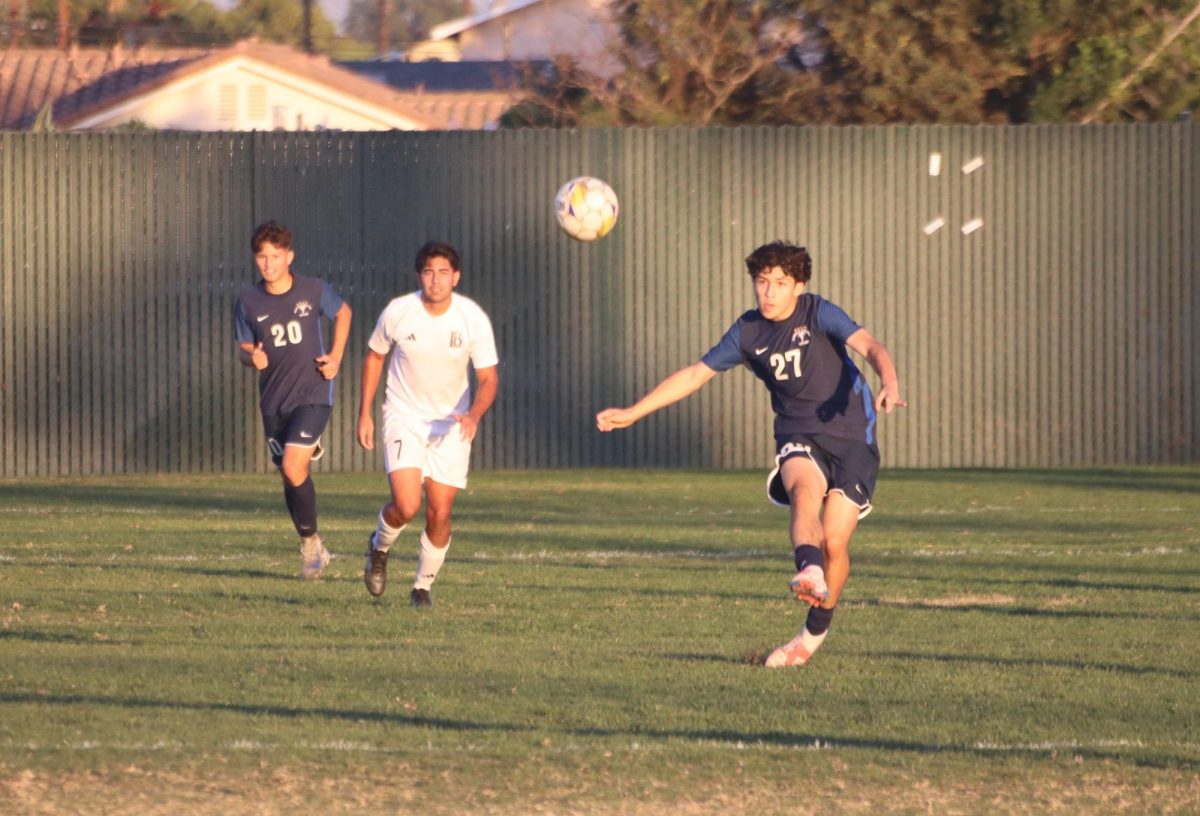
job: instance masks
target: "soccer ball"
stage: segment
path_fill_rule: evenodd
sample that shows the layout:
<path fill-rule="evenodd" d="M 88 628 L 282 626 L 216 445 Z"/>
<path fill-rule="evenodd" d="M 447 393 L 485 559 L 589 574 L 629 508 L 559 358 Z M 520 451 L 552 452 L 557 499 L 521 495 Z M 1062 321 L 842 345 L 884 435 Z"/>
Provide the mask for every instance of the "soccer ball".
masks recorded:
<path fill-rule="evenodd" d="M 611 231 L 618 217 L 619 205 L 616 194 L 609 185 L 600 179 L 588 176 L 580 176 L 569 181 L 560 188 L 555 198 L 555 211 L 559 226 L 572 238 L 582 241 L 591 241 L 603 237 Z"/>

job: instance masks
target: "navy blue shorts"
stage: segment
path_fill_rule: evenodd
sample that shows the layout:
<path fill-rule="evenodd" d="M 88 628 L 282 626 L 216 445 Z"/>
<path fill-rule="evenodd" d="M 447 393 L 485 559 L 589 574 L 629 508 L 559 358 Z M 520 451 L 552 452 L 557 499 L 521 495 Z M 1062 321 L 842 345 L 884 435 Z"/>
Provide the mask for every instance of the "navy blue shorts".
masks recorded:
<path fill-rule="evenodd" d="M 859 508 L 859 519 L 865 517 L 872 509 L 871 500 L 876 484 L 880 463 L 880 454 L 876 444 L 822 434 L 795 436 L 783 440 L 777 439 L 778 450 L 774 468 L 767 478 L 767 492 L 769 501 L 780 506 L 790 506 L 790 499 L 783 487 L 781 469 L 784 462 L 798 456 L 805 456 L 815 463 L 824 475 L 827 483 L 827 493 L 840 492 Z"/>
<path fill-rule="evenodd" d="M 319 459 L 323 452 L 321 437 L 331 415 L 332 405 L 304 405 L 296 408 L 289 413 L 282 415 L 263 415 L 263 425 L 273 464 L 277 467 L 281 466 L 285 446 L 292 445 L 315 448 L 313 460 Z"/>

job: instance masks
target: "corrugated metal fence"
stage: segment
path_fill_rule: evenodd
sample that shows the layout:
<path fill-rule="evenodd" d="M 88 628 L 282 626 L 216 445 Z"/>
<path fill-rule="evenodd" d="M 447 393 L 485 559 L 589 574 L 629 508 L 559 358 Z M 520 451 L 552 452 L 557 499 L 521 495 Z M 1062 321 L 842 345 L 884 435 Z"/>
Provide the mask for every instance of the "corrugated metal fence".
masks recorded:
<path fill-rule="evenodd" d="M 275 217 L 297 233 L 297 271 L 330 279 L 355 310 L 354 330 L 338 388 L 324 469 L 374 469 L 379 462 L 353 444 L 360 360 L 373 322 L 388 298 L 413 288 L 412 255 L 430 237 L 454 242 L 465 256 L 462 290 L 490 310 L 501 352 L 502 395 L 476 446 L 476 468 L 604 466 L 766 467 L 771 453 L 770 414 L 764 390 L 745 371 L 725 374 L 699 394 L 624 432 L 600 435 L 591 426 L 596 409 L 630 401 L 676 367 L 695 361 L 754 298 L 741 260 L 754 246 L 782 236 L 809 245 L 816 263 L 812 289 L 836 301 L 892 348 L 911 407 L 880 422 L 885 467 L 1046 466 L 1197 461 L 1200 456 L 1200 283 L 1200 127 L 1183 123 L 1147 126 L 811 128 L 351 134 L 0 134 L 0 476 L 266 470 L 253 375 L 235 360 L 232 314 L 238 292 L 256 279 L 247 240 L 254 223 Z M 621 196 L 622 216 L 613 235 L 589 246 L 569 241 L 554 226 L 551 198 L 562 181 L 584 172 L 606 178 Z"/>

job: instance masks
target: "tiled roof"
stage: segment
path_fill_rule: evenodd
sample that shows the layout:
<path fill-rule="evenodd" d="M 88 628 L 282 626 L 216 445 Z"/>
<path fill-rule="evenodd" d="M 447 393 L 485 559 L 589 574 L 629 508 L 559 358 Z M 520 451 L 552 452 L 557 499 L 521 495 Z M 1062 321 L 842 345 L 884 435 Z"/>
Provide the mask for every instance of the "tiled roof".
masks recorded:
<path fill-rule="evenodd" d="M 327 57 L 310 55 L 282 45 L 246 41 L 218 50 L 176 49 L 128 51 L 78 48 L 65 51 L 41 49 L 10 49 L 0 52 L 0 130 L 27 130 L 48 102 L 53 102 L 53 121 L 63 128 L 126 100 L 240 57 L 255 59 L 391 111 L 431 129 L 483 127 L 499 116 L 492 111 L 508 96 L 495 91 L 461 94 L 454 100 L 422 91 L 403 91 L 332 63 Z"/>
<path fill-rule="evenodd" d="M 337 63 L 362 76 L 387 85 L 403 93 L 415 108 L 444 123 L 446 128 L 472 130 L 495 128 L 501 116 L 519 99 L 523 82 L 531 73 L 547 77 L 553 70 L 553 64 L 545 60 L 522 63 L 505 61 L 421 62 L 379 61 L 348 61 Z"/>
<path fill-rule="evenodd" d="M 554 68 L 550 60 L 537 60 L 525 62 L 503 61 L 461 61 L 453 62 L 433 61 L 415 62 L 371 60 L 367 61 L 341 61 L 336 63 L 360 75 L 401 90 L 448 91 L 471 91 L 512 90 L 518 88 L 528 75 L 547 76 Z"/>
<path fill-rule="evenodd" d="M 199 59 L 206 52 L 194 49 L 170 49 L 132 52 L 119 49 L 82 49 L 60 50 L 11 48 L 0 52 L 0 130 L 27 130 L 47 103 L 54 102 L 53 112 L 56 121 L 69 119 L 80 111 L 98 106 L 105 100 L 126 95 L 133 89 L 157 79 Z"/>

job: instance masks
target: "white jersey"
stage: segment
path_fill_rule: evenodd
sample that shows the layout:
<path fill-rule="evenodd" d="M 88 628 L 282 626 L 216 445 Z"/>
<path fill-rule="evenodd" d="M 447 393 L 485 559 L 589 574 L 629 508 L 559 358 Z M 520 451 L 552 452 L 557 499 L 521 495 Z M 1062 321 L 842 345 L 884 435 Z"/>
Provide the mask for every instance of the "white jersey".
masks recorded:
<path fill-rule="evenodd" d="M 498 359 L 491 322 L 483 309 L 471 299 L 456 293 L 451 295 L 450 308 L 444 313 L 435 317 L 424 308 L 420 291 L 394 298 L 383 311 L 368 342 L 370 350 L 382 355 L 391 354 L 387 372 L 384 412 L 400 414 L 409 422 L 425 424 L 452 422 L 455 415 L 465 414 L 470 406 L 468 362 L 477 369 L 497 366 Z"/>

